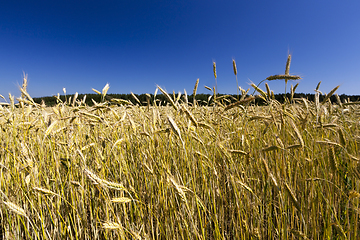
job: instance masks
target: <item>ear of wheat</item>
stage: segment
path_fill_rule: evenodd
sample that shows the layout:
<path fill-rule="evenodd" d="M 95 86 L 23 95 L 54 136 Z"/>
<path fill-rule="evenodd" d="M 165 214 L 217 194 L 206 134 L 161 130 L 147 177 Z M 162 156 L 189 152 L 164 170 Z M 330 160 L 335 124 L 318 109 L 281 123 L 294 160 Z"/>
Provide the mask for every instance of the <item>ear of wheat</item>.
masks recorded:
<path fill-rule="evenodd" d="M 233 70 L 235 75 L 237 75 L 237 69 L 235 60 L 234 59 L 232 60 L 233 66 Z"/>
<path fill-rule="evenodd" d="M 199 78 L 198 78 L 194 87 L 193 92 L 193 106 L 196 107 L 196 95 L 199 82 Z"/>
<path fill-rule="evenodd" d="M 166 91 L 159 86 L 156 87 L 162 92 L 173 107 L 176 111 L 178 111 L 178 107 L 173 100 Z"/>
<path fill-rule="evenodd" d="M 290 68 L 291 58 L 291 54 L 289 54 L 287 60 L 285 71 L 285 75 L 289 75 Z"/>
<path fill-rule="evenodd" d="M 171 128 L 173 131 L 179 138 L 184 145 L 184 142 L 181 136 L 181 134 L 180 130 L 175 122 L 172 118 L 173 117 L 168 116 L 167 119 L 168 117 L 168 121 L 171 127 Z"/>
<path fill-rule="evenodd" d="M 122 227 L 119 223 L 113 222 L 107 222 L 103 223 L 103 228 L 106 229 L 114 230 L 117 229 L 122 228 Z"/>
<path fill-rule="evenodd" d="M 3 201 L 3 202 L 9 209 L 17 214 L 22 216 L 27 217 L 27 216 L 24 209 L 13 203 L 8 201 Z"/>
<path fill-rule="evenodd" d="M 217 87 L 217 78 L 216 67 L 216 63 L 217 62 L 213 61 L 213 71 L 215 79 L 215 91 L 213 91 L 217 93 L 218 88 Z"/>
<path fill-rule="evenodd" d="M 237 76 L 237 69 L 235 60 L 234 59 L 232 60 L 233 66 L 233 70 L 236 78 L 237 90 L 237 97 L 239 101 L 239 88 Z"/>

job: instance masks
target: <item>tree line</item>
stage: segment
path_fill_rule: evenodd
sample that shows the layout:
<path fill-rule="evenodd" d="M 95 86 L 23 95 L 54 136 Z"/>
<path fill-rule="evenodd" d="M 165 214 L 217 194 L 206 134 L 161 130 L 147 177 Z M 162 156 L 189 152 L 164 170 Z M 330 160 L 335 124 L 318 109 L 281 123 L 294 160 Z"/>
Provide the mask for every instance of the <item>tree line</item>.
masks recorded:
<path fill-rule="evenodd" d="M 168 100 L 166 96 L 162 94 L 156 95 L 156 99 L 154 99 L 154 94 L 107 94 L 104 99 L 103 96 L 99 94 L 78 94 L 76 97 L 76 102 L 82 102 L 89 106 L 93 106 L 95 103 L 99 103 L 103 101 L 108 101 L 120 104 L 118 101 L 111 101 L 115 99 L 121 99 L 131 104 L 145 106 L 149 104 L 153 105 L 155 100 L 157 105 L 164 106 L 168 104 Z M 61 102 L 67 102 L 70 104 L 73 102 L 75 95 L 62 95 L 58 96 L 50 96 L 37 98 L 33 98 L 34 101 L 39 104 L 43 103 L 47 106 L 53 106 Z M 210 94 L 197 94 L 195 98 L 198 105 L 201 106 L 211 105 L 214 100 L 214 96 Z M 235 94 L 231 95 L 217 94 L 216 98 L 222 98 L 222 104 L 230 104 L 236 102 L 239 97 Z M 287 99 L 291 99 L 304 98 L 310 101 L 315 101 L 315 94 L 295 93 L 292 97 L 289 92 L 286 96 Z M 360 95 L 347 95 L 343 94 L 339 96 L 341 102 L 353 102 L 360 101 Z M 285 95 L 283 94 L 276 94 L 272 97 L 279 102 L 283 103 L 285 99 Z M 257 98 L 254 100 L 256 105 L 261 105 L 266 104 L 265 99 Z M 194 100 L 194 95 L 188 95 L 186 100 L 191 104 Z M 337 99 L 335 95 L 330 97 L 330 101 L 337 104 Z M 173 99 L 177 99 L 179 94 L 169 94 Z M 180 96 L 181 101 L 186 102 L 185 95 Z M 320 95 L 318 100 L 322 101 L 325 97 L 325 95 Z"/>

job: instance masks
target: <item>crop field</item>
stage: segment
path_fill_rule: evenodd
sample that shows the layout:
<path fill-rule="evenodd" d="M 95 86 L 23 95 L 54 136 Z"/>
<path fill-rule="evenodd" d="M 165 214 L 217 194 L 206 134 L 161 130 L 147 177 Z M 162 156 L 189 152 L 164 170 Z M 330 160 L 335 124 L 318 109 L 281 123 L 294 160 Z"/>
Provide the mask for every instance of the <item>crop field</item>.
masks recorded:
<path fill-rule="evenodd" d="M 360 239 L 359 213 L 360 209 L 360 108 L 358 102 L 342 101 L 333 104 L 329 99 L 338 88 L 321 97 L 318 84 L 315 102 L 291 98 L 281 103 L 273 99 L 269 85 L 265 91 L 252 84 L 258 95 L 241 90 L 235 102 L 228 104 L 226 96 L 217 98 L 215 89 L 210 106 L 199 106 L 196 101 L 197 82 L 193 92 L 194 102 L 189 102 L 186 95 L 168 95 L 161 87 L 157 89 L 168 98 L 169 106 L 162 106 L 154 99 L 145 107 L 119 99 L 105 100 L 108 85 L 99 93 L 104 99 L 90 107 L 76 97 L 59 102 L 54 108 L 36 104 L 26 90 L 26 84 L 21 87 L 22 95 L 16 104 L 11 95 L 9 104 L 0 107 L 0 135 L 1 139 L 0 158 L 0 237 L 7 239 Z M 253 104 L 254 97 L 263 99 L 265 104 L 261 106 Z"/>

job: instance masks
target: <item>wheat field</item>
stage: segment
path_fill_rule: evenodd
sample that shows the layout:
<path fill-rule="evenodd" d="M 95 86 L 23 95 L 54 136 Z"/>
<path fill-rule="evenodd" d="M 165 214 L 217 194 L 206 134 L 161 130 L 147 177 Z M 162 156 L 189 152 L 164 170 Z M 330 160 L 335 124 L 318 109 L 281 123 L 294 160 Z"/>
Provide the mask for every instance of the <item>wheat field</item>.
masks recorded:
<path fill-rule="evenodd" d="M 26 90 L 27 84 L 25 80 L 17 102 L 10 94 L 10 103 L 0 107 L 0 135 L 1 139 L 0 158 L 0 237 L 7 239 L 359 239 L 360 155 L 360 103 L 350 101 L 331 103 L 329 97 L 334 94 L 338 87 L 319 100 L 320 93 L 318 84 L 315 102 L 292 98 L 282 103 L 275 100 L 267 83 L 265 92 L 253 83 L 254 94 L 241 90 L 235 103 L 228 104 L 226 97 L 218 97 L 213 89 L 212 103 L 205 107 L 198 105 L 195 97 L 198 85 L 198 80 L 193 91 L 194 101 L 190 103 L 185 95 L 170 96 L 163 88 L 157 87 L 169 100 L 169 106 L 160 106 L 156 100 L 143 107 L 120 99 L 104 100 L 109 87 L 105 86 L 102 92 L 96 90 L 102 97 L 102 101 L 89 106 L 75 97 L 66 101 L 58 100 L 58 104 L 52 108 L 35 103 Z M 286 84 L 291 77 L 287 74 L 271 76 L 268 80 L 285 79 Z M 262 106 L 254 105 L 254 98 L 262 98 L 266 103 Z M 291 87 L 292 95 L 296 87 Z"/>

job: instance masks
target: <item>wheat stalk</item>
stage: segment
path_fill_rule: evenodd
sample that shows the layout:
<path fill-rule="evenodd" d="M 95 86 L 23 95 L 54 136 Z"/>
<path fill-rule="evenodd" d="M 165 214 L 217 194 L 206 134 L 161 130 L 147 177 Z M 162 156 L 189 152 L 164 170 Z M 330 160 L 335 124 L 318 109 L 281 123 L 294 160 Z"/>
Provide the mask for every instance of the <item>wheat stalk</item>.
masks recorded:
<path fill-rule="evenodd" d="M 344 133 L 341 127 L 340 129 L 339 127 L 338 132 L 340 144 L 344 147 L 346 146 L 346 139 L 344 135 Z"/>
<path fill-rule="evenodd" d="M 272 81 L 273 80 L 297 80 L 301 79 L 301 77 L 296 75 L 284 75 L 280 74 L 278 75 L 273 75 L 266 78 L 266 80 Z"/>
<path fill-rule="evenodd" d="M 198 151 L 195 151 L 194 153 L 194 157 L 195 156 L 206 159 L 208 162 L 209 160 L 209 158 L 205 155 Z"/>
<path fill-rule="evenodd" d="M 236 77 L 237 89 L 237 96 L 239 100 L 239 88 L 237 76 L 237 70 L 236 63 L 234 59 L 232 59 L 233 69 L 234 73 Z"/>
<path fill-rule="evenodd" d="M 199 82 L 199 78 L 198 78 L 194 87 L 193 92 L 193 106 L 196 107 L 196 95 Z"/>
<path fill-rule="evenodd" d="M 338 94 L 335 94 L 338 105 L 342 108 L 343 106 L 340 98 Z"/>
<path fill-rule="evenodd" d="M 73 99 L 72 104 L 73 108 L 75 105 L 76 101 L 78 97 L 78 92 L 76 92 Z"/>
<path fill-rule="evenodd" d="M 232 61 L 234 74 L 237 75 L 237 69 L 235 60 L 233 59 Z"/>
<path fill-rule="evenodd" d="M 17 214 L 25 217 L 28 218 L 28 216 L 26 214 L 24 209 L 13 203 L 8 201 L 3 201 L 3 202 L 9 209 Z"/>
<path fill-rule="evenodd" d="M 116 203 L 127 203 L 132 201 L 132 199 L 125 197 L 120 197 L 118 198 L 113 198 L 112 197 L 111 202 Z"/>
<path fill-rule="evenodd" d="M 297 136 L 302 147 L 304 147 L 304 145 L 305 145 L 302 137 L 300 132 L 297 127 L 295 123 L 290 119 L 290 121 L 289 119 L 290 123 L 294 130 Z"/>
<path fill-rule="evenodd" d="M 173 107 L 176 111 L 178 111 L 178 107 L 174 102 L 172 98 L 170 97 L 168 93 L 159 86 L 156 87 L 162 92 Z"/>
<path fill-rule="evenodd" d="M 140 101 L 132 91 L 131 94 L 133 98 L 134 98 L 136 102 L 138 102 L 141 106 L 141 102 Z"/>
<path fill-rule="evenodd" d="M 266 93 L 261 89 L 253 83 L 251 85 L 255 90 L 261 94 L 262 98 L 266 101 L 267 97 Z"/>
<path fill-rule="evenodd" d="M 184 88 L 184 96 L 185 104 L 188 105 L 188 95 L 186 90 Z"/>
<path fill-rule="evenodd" d="M 217 78 L 216 67 L 216 63 L 217 62 L 213 61 L 213 72 L 215 79 L 215 91 L 213 92 L 217 93 L 218 88 L 217 87 Z"/>
<path fill-rule="evenodd" d="M 182 107 L 182 109 L 185 113 L 186 115 L 194 125 L 195 126 L 197 127 L 198 125 L 198 123 L 193 115 L 185 106 L 184 104 Z"/>
<path fill-rule="evenodd" d="M 335 158 L 335 154 L 334 147 L 332 146 L 330 146 L 328 150 L 328 152 L 329 162 L 331 167 L 335 174 L 336 171 L 337 173 L 337 170 L 338 166 Z"/>
<path fill-rule="evenodd" d="M 106 100 L 105 99 L 105 97 L 109 89 L 109 84 L 107 83 L 102 90 L 102 101 Z"/>
<path fill-rule="evenodd" d="M 179 138 L 184 145 L 184 141 L 182 139 L 180 130 L 175 122 L 172 118 L 173 117 L 167 116 L 169 124 L 170 124 L 171 128 L 173 131 Z"/>
<path fill-rule="evenodd" d="M 56 120 L 52 122 L 46 130 L 44 134 L 46 136 L 50 134 L 54 129 L 58 122 L 57 120 Z"/>
<path fill-rule="evenodd" d="M 108 188 L 109 188 L 122 191 L 127 191 L 127 190 L 122 184 L 109 181 L 105 180 L 103 180 L 102 179 L 101 184 L 104 186 Z"/>
<path fill-rule="evenodd" d="M 177 192 L 182 200 L 185 202 L 187 202 L 187 199 L 184 191 L 183 190 L 184 187 L 178 184 L 172 176 L 168 176 L 167 178 L 169 182 L 171 182 L 177 191 Z"/>
<path fill-rule="evenodd" d="M 267 95 L 270 100 L 271 94 L 271 92 L 269 87 L 267 83 L 265 83 L 266 88 L 267 92 Z"/>
<path fill-rule="evenodd" d="M 212 91 L 212 89 L 210 87 L 206 86 L 204 86 L 207 90 Z"/>
<path fill-rule="evenodd" d="M 288 54 L 287 63 L 286 61 L 285 75 L 289 75 L 290 68 L 291 58 L 291 54 Z"/>
<path fill-rule="evenodd" d="M 111 188 L 117 190 L 127 191 L 127 190 L 122 184 L 118 183 L 112 182 L 102 179 L 99 177 L 94 173 L 88 169 L 86 168 L 84 168 L 84 172 L 87 177 L 95 184 L 98 184 L 104 187 Z"/>
<path fill-rule="evenodd" d="M 27 82 L 28 75 L 23 72 L 23 81 L 22 88 L 25 93 L 27 90 L 28 80 Z M 25 98 L 25 96 L 23 92 L 21 95 L 22 98 Z"/>
<path fill-rule="evenodd" d="M 338 86 L 334 88 L 328 93 L 324 99 L 321 104 L 322 104 L 322 105 L 326 103 L 326 102 L 334 93 L 340 86 L 339 84 Z"/>
<path fill-rule="evenodd" d="M 119 223 L 113 222 L 104 222 L 103 224 L 103 228 L 106 229 L 108 229 L 113 230 L 122 228 L 122 227 Z"/>
<path fill-rule="evenodd" d="M 286 192 L 287 192 L 290 197 L 291 202 L 292 202 L 297 209 L 297 210 L 301 212 L 301 207 L 295 195 L 287 183 L 284 183 Z"/>
<path fill-rule="evenodd" d="M 228 152 L 239 155 L 247 155 L 250 153 L 240 150 L 228 150 Z"/>
<path fill-rule="evenodd" d="M 45 194 L 60 196 L 60 195 L 54 192 L 53 192 L 50 190 L 38 187 L 33 187 L 33 191 L 34 190 L 40 193 Z"/>

